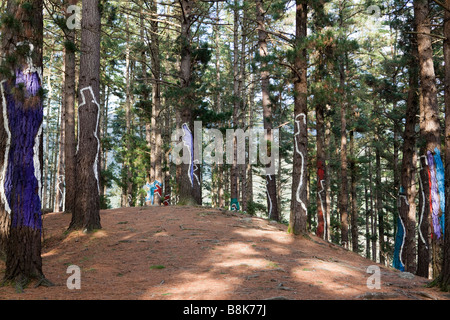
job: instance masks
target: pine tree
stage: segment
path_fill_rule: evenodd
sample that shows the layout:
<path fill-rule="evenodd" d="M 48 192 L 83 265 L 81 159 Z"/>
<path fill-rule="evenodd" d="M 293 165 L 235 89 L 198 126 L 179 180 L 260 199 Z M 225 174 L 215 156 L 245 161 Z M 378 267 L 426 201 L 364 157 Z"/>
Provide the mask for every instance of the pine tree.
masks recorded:
<path fill-rule="evenodd" d="M 307 1 L 301 0 L 296 0 L 296 34 L 294 66 L 295 70 L 294 81 L 294 120 L 295 124 L 294 131 L 294 153 L 292 177 L 292 188 L 291 209 L 289 227 L 289 231 L 294 234 L 299 234 L 306 233 L 307 229 L 307 204 L 308 200 L 307 187 L 308 138 L 307 131 L 307 66 L 307 59 L 305 43 L 307 34 L 307 9 L 308 11 Z"/>
<path fill-rule="evenodd" d="M 446 187 L 445 202 L 445 223 L 443 255 L 443 263 L 439 280 L 439 283 L 442 290 L 446 291 L 450 291 L 450 213 L 450 161 L 447 160 L 450 159 L 450 0 L 445 0 L 444 21 L 444 51 L 445 73 L 445 86 L 444 90 L 445 108 L 445 159 L 447 159 L 445 166 Z"/>
<path fill-rule="evenodd" d="M 76 165 L 75 158 L 76 148 L 75 121 L 76 79 L 76 53 L 75 34 L 76 30 L 73 28 L 65 29 L 64 62 L 64 87 L 63 91 L 64 121 L 65 121 L 64 128 L 64 163 L 65 193 L 65 212 L 69 213 L 73 213 L 76 189 L 75 182 L 75 171 Z M 79 0 L 71 0 L 66 3 L 69 5 L 76 5 Z M 67 19 L 70 13 L 67 13 L 66 17 Z"/>
<path fill-rule="evenodd" d="M 101 228 L 99 211 L 100 203 L 100 186 L 99 163 L 100 143 L 99 139 L 100 91 L 100 9 L 98 0 L 88 0 L 83 2 L 82 15 L 81 51 L 80 64 L 79 89 L 78 120 L 78 141 L 76 157 L 76 192 L 75 205 L 69 229 L 81 229 L 89 231 Z"/>
<path fill-rule="evenodd" d="M 41 246 L 42 218 L 40 193 L 42 181 L 42 137 L 43 111 L 42 67 L 43 33 L 43 1 L 37 0 L 31 1 L 8 1 L 6 17 L 3 18 L 2 41 L 2 50 L 5 55 L 5 59 L 2 66 L 1 96 L 4 113 L 3 126 L 6 132 L 7 141 L 3 159 L 4 176 L 2 178 L 2 202 L 10 220 L 6 251 L 6 267 L 4 281 L 15 281 L 20 291 L 29 280 L 38 279 L 40 284 L 50 284 L 45 278 L 42 269 Z M 17 166 L 17 162 L 23 165 Z"/>
<path fill-rule="evenodd" d="M 421 95 L 420 111 L 421 117 L 421 134 L 425 142 L 425 151 L 428 158 L 433 156 L 436 151 L 440 151 L 440 129 L 436 82 L 435 72 L 433 62 L 432 40 L 430 34 L 429 3 L 425 0 L 414 0 L 414 13 L 417 32 L 418 57 L 420 70 L 419 71 Z M 440 210 L 433 205 L 432 219 L 434 219 L 433 228 L 434 237 L 432 239 L 433 269 L 433 276 L 437 277 L 441 265 L 440 258 L 440 249 L 442 240 L 439 222 L 437 222 L 436 211 Z M 429 169 L 434 171 L 434 168 Z"/>

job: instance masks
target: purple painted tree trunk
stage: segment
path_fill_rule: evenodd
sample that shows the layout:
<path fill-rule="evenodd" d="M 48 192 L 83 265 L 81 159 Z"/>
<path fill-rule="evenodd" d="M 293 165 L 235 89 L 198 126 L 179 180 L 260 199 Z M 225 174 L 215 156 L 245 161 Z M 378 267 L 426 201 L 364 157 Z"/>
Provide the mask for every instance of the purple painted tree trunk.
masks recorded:
<path fill-rule="evenodd" d="M 5 58 L 2 62 L 3 69 L 9 72 L 3 72 L 0 86 L 2 110 L 2 135 L 5 139 L 1 143 L 1 150 L 3 157 L 1 165 L 0 194 L 2 206 L 9 220 L 9 231 L 6 243 L 6 261 L 5 280 L 15 282 L 20 290 L 30 279 L 40 279 L 39 284 L 50 284 L 44 277 L 42 270 L 41 247 L 42 218 L 40 192 L 41 187 L 42 157 L 43 92 L 41 87 L 42 75 L 43 17 L 43 0 L 12 0 L 7 2 L 7 15 L 15 18 L 15 24 L 21 28 L 11 28 L 9 23 L 2 25 L 2 48 Z"/>
<path fill-rule="evenodd" d="M 4 127 L 8 134 L 8 139 L 5 157 L 4 182 L 2 189 L 3 202 L 10 217 L 10 230 L 7 248 L 7 256 L 5 276 L 7 280 L 23 281 L 32 278 L 43 278 L 40 240 L 42 228 L 42 219 L 40 194 L 41 186 L 41 161 L 42 157 L 41 140 L 43 113 L 43 107 L 42 100 L 39 96 L 41 87 L 39 72 L 28 73 L 19 68 L 16 72 L 14 87 L 6 81 L 2 82 L 2 96 L 4 123 Z"/>
<path fill-rule="evenodd" d="M 15 228 L 25 226 L 37 231 L 42 229 L 40 190 L 41 188 L 41 172 L 40 149 L 43 115 L 43 107 L 42 100 L 37 96 L 41 87 L 39 76 L 37 72 L 25 73 L 18 68 L 16 75 L 15 88 L 23 87 L 25 98 L 25 103 L 15 97 L 7 82 L 3 82 L 3 92 L 6 105 L 7 124 L 9 128 L 10 144 L 5 177 L 4 190 L 11 217 L 11 227 Z"/>

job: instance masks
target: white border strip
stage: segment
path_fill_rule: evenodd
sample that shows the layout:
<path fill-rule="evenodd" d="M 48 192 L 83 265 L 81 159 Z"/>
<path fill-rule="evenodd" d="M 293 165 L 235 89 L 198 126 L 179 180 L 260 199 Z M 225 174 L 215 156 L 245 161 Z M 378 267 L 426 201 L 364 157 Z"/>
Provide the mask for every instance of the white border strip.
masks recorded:
<path fill-rule="evenodd" d="M 8 200 L 7 200 L 5 192 L 5 183 L 7 166 L 8 166 L 10 146 L 11 144 L 11 133 L 9 129 L 9 124 L 7 112 L 7 103 L 5 95 L 3 86 L 6 81 L 7 80 L 3 80 L 0 84 L 0 88 L 2 97 L 3 113 L 4 128 L 7 134 L 6 147 L 5 146 L 4 161 L 3 166 L 0 178 L 0 195 L 6 211 L 7 211 L 10 218 L 11 214 L 11 211 Z"/>

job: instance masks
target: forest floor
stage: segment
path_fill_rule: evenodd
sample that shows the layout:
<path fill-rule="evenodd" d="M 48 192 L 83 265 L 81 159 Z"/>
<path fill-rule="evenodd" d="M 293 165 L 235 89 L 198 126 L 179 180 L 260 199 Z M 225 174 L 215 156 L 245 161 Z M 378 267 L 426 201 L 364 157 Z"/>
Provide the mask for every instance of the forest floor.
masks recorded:
<path fill-rule="evenodd" d="M 354 253 L 313 236 L 294 236 L 287 234 L 285 225 L 246 215 L 218 209 L 190 207 L 146 207 L 106 210 L 101 212 L 102 229 L 89 234 L 66 231 L 71 218 L 68 214 L 54 213 L 44 215 L 43 268 L 45 276 L 56 286 L 35 288 L 32 283 L 20 294 L 11 286 L 0 287 L 0 300 L 12 299 L 31 300 L 251 300 L 281 298 L 297 300 L 381 299 L 398 300 L 450 300 L 450 295 L 435 289 L 425 287 L 429 280 L 417 276 L 409 279 L 397 270 L 379 265 L 381 269 L 381 285 L 379 289 L 370 289 L 367 284 L 368 278 L 374 275 L 367 272 L 368 267 L 377 264 Z M 67 280 L 72 274 L 66 272 L 70 265 L 77 265 L 81 271 L 81 289 L 68 290 Z M 0 278 L 4 276 L 5 264 L 0 260 Z"/>

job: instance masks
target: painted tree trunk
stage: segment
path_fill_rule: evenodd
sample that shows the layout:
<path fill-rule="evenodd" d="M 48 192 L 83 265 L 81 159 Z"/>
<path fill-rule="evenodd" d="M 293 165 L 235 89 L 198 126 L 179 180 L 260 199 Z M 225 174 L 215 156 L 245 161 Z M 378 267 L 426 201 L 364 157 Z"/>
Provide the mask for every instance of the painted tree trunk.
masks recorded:
<path fill-rule="evenodd" d="M 184 131 L 184 136 L 189 139 L 190 136 L 194 134 L 194 127 L 192 111 L 192 92 L 191 84 L 192 80 L 191 67 L 192 60 L 191 43 L 192 39 L 191 30 L 191 26 L 193 18 L 192 11 L 193 2 L 185 0 L 180 2 L 182 14 L 181 17 L 181 30 L 180 43 L 181 47 L 180 66 L 180 91 L 179 104 L 177 110 L 177 128 Z M 193 144 L 189 145 L 185 144 L 183 154 L 191 152 L 189 163 L 182 163 L 178 166 L 177 171 L 178 197 L 178 204 L 183 205 L 193 205 L 198 204 L 194 195 L 194 171 Z"/>
<path fill-rule="evenodd" d="M 422 109 L 421 112 L 421 134 L 425 141 L 426 147 L 425 152 L 434 154 L 436 149 L 440 151 L 440 133 L 439 110 L 437 96 L 436 79 L 433 61 L 433 55 L 432 40 L 430 35 L 431 31 L 430 11 L 429 2 L 426 0 L 414 0 L 414 15 L 417 31 L 418 58 L 420 67 L 419 72 L 422 100 L 420 105 Z M 439 275 L 441 264 L 442 237 L 440 237 L 440 230 L 436 230 L 437 224 L 433 229 L 432 245 L 433 259 L 433 276 L 436 277 Z M 431 213 L 431 216 L 441 214 L 439 208 L 434 208 Z M 431 194 L 431 196 L 436 203 L 439 203 L 438 195 Z"/>
<path fill-rule="evenodd" d="M 325 160 L 324 141 L 323 143 L 324 135 L 324 126 L 323 128 L 324 117 L 323 106 L 316 105 L 316 125 L 317 137 L 316 135 L 317 155 L 316 165 L 317 173 L 317 212 L 318 224 L 316 232 L 316 235 L 321 238 L 324 238 L 326 227 L 325 213 L 326 211 L 326 203 L 325 166 Z"/>
<path fill-rule="evenodd" d="M 450 13 L 448 10 L 444 10 L 444 34 L 445 38 L 444 43 L 445 78 L 444 98 L 445 100 L 445 159 L 450 159 Z M 440 277 L 440 286 L 442 290 L 446 291 L 450 290 L 450 217 L 450 161 L 447 160 L 445 164 L 445 185 L 446 189 L 445 200 L 445 222 L 443 256 L 443 264 Z M 445 3 L 446 7 L 450 9 L 450 0 L 446 0 Z"/>
<path fill-rule="evenodd" d="M 99 138 L 99 98 L 100 88 L 99 84 L 100 62 L 100 16 L 98 0 L 88 0 L 83 2 L 82 17 L 81 51 L 79 85 L 80 91 L 78 109 L 78 141 L 76 157 L 76 191 L 75 206 L 70 227 L 70 229 L 81 229 L 89 231 L 101 228 L 99 207 L 100 209 L 99 187 L 100 189 L 99 162 L 100 143 Z"/>
<path fill-rule="evenodd" d="M 401 243 L 398 254 L 400 259 L 398 268 L 412 273 L 416 273 L 416 239 L 415 235 L 416 225 L 416 209 L 415 200 L 417 193 L 415 185 L 417 156 L 415 149 L 416 138 L 415 137 L 415 130 L 419 108 L 419 100 L 417 94 L 418 81 L 417 62 L 417 49 L 412 48 L 409 75 L 409 88 L 407 101 L 406 120 L 405 128 L 403 136 L 404 141 L 403 148 L 403 156 L 401 174 L 401 186 L 398 200 L 399 218 L 398 232 L 403 232 L 403 238 L 399 239 Z M 414 39 L 412 45 L 415 46 Z"/>
<path fill-rule="evenodd" d="M 42 154 L 43 93 L 42 86 L 43 1 L 28 1 L 26 6 L 22 1 L 8 1 L 7 12 L 15 18 L 22 28 L 9 29 L 5 26 L 2 32 L 3 39 L 2 46 L 6 57 L 15 55 L 15 62 L 4 62 L 15 76 L 2 80 L 0 84 L 3 114 L 3 127 L 6 133 L 6 140 L 0 190 L 1 200 L 10 220 L 10 227 L 7 242 L 5 280 L 21 281 L 36 278 L 43 278 L 41 252 L 42 215 L 41 210 Z M 18 52 L 27 52 L 21 56 Z"/>
<path fill-rule="evenodd" d="M 42 227 L 40 191 L 41 185 L 41 158 L 40 149 L 43 114 L 43 105 L 41 99 L 38 95 L 41 88 L 41 80 L 38 72 L 28 73 L 21 68 L 16 70 L 16 80 L 13 87 L 7 82 L 2 82 L 2 93 L 4 113 L 9 131 L 9 146 L 6 150 L 8 158 L 5 174 L 4 185 L 5 204 L 10 215 L 11 223 L 7 252 L 7 269 L 5 275 L 5 279 L 16 279 L 17 276 L 30 274 L 36 276 L 42 276 L 40 256 L 40 250 L 33 250 L 33 246 L 40 244 L 40 238 Z M 14 96 L 13 90 L 22 85 L 26 87 L 25 102 Z"/>
<path fill-rule="evenodd" d="M 307 35 L 307 5 L 306 1 L 296 0 L 296 40 L 297 38 L 296 48 L 297 54 L 295 58 L 294 67 L 297 72 L 294 78 L 294 150 L 292 180 L 292 193 L 291 208 L 289 224 L 289 232 L 295 234 L 302 234 L 307 232 L 307 223 L 308 213 L 307 206 L 308 202 L 307 181 L 308 142 L 307 127 L 307 77 L 306 73 L 307 67 L 307 60 L 306 49 L 301 46 Z"/>
<path fill-rule="evenodd" d="M 326 125 L 324 142 L 325 156 L 325 211 L 325 219 L 326 223 L 325 234 L 325 240 L 331 241 L 331 195 L 330 162 L 330 153 L 329 149 L 331 137 L 331 123 L 329 120 Z"/>
<path fill-rule="evenodd" d="M 154 174 L 154 180 L 162 183 L 162 169 L 161 165 L 162 159 L 162 148 L 160 112 L 161 112 L 161 93 L 160 80 L 161 76 L 160 67 L 160 57 L 158 27 L 157 16 L 158 18 L 157 1 L 151 1 L 150 9 L 152 16 L 156 18 L 150 22 L 151 26 L 151 40 L 150 45 L 152 70 L 153 78 L 155 79 L 152 85 L 152 139 L 153 143 L 152 158 L 152 166 Z M 157 196 L 155 198 L 154 204 L 158 206 L 162 203 L 161 197 Z"/>
<path fill-rule="evenodd" d="M 420 166 L 418 175 L 419 185 L 419 203 L 418 226 L 417 226 L 419 238 L 418 243 L 417 267 L 416 274 L 423 277 L 428 278 L 429 274 L 430 258 L 430 234 L 431 232 L 429 222 L 429 214 L 430 210 L 429 197 L 429 190 L 428 170 L 426 157 L 420 156 L 419 160 Z M 420 150 L 420 154 L 425 154 L 425 145 Z"/>

